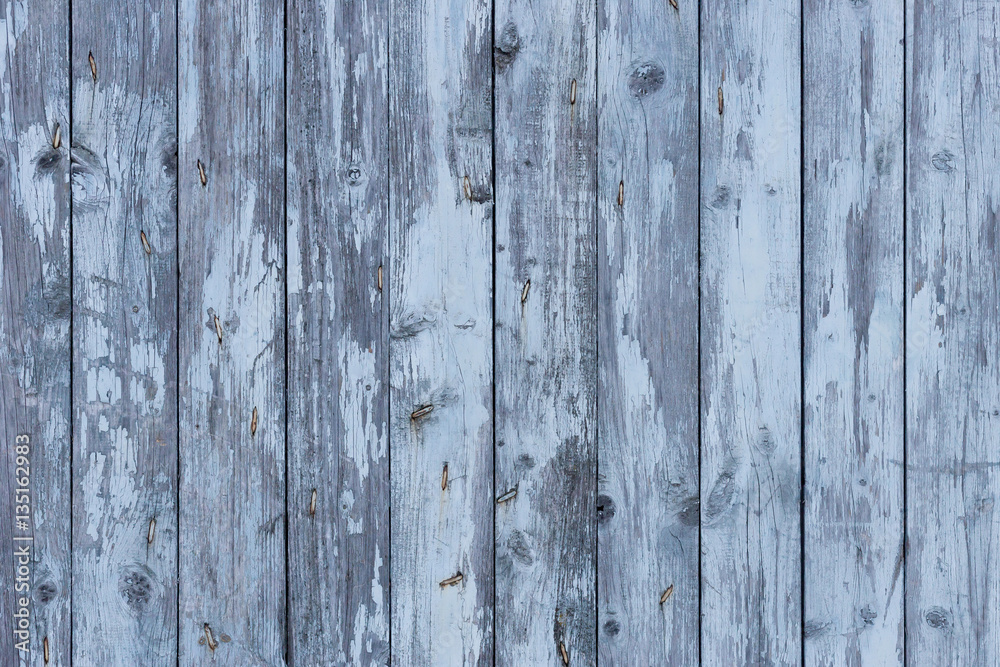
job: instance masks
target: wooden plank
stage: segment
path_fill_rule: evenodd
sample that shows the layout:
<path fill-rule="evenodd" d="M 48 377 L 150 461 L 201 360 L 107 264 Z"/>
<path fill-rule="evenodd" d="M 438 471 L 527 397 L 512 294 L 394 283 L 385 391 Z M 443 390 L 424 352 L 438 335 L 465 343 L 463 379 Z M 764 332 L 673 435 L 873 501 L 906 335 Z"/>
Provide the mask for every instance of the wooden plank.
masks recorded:
<path fill-rule="evenodd" d="M 492 184 L 491 5 L 483 0 L 460 0 L 450 3 L 392 1 L 392 25 L 389 50 L 391 260 L 386 279 L 390 297 L 390 399 L 392 478 L 392 665 L 491 665 L 493 660 L 493 504 L 492 353 Z"/>
<path fill-rule="evenodd" d="M 907 30 L 913 33 L 906 51 L 907 95 L 907 198 L 906 297 L 907 469 L 906 662 L 911 665 L 983 665 L 1000 663 L 1000 611 L 995 603 L 1000 590 L 1000 575 L 996 570 L 996 499 L 1000 489 L 1000 427 L 1000 285 L 1000 230 L 998 226 L 1000 129 L 1000 63 L 997 59 L 1000 6 L 995 0 L 969 0 L 959 3 L 907 1 Z"/>
<path fill-rule="evenodd" d="M 0 3 L 0 221 L 0 439 L 0 558 L 0 662 L 6 665 L 39 664 L 47 641 L 50 665 L 69 665 L 71 656 L 70 585 L 70 329 L 71 297 L 69 214 L 69 4 L 64 0 L 41 0 L 25 3 L 9 1 Z M 26 528 L 16 525 L 18 485 L 14 478 L 25 435 L 28 439 L 30 520 Z M 13 621 L 21 597 L 30 602 L 30 654 L 18 650 Z M 27 545 L 30 550 L 30 580 L 20 582 L 15 568 L 20 557 L 14 550 Z M 14 538 L 34 537 L 31 542 Z"/>
<path fill-rule="evenodd" d="M 598 40 L 599 184 L 599 414 L 598 580 L 600 657 L 610 664 L 697 665 L 699 660 L 698 281 L 698 228 L 699 184 L 698 141 L 698 4 L 640 0 L 606 0 L 600 4 Z"/>
<path fill-rule="evenodd" d="M 388 390 L 388 301 L 377 283 L 387 240 L 387 96 L 386 79 L 388 4 L 385 0 L 353 2 L 300 0 L 288 3 L 288 274 L 289 374 L 288 378 L 289 664 L 386 665 L 389 657 L 389 557 Z"/>
<path fill-rule="evenodd" d="M 286 632 L 285 511 L 285 410 L 284 159 L 283 2 L 276 0 L 242 0 L 224 5 L 201 0 L 181 0 L 179 15 L 180 361 L 180 602 L 179 643 L 181 664 L 274 665 L 284 661 Z"/>
<path fill-rule="evenodd" d="M 177 321 L 176 206 L 177 184 L 176 105 L 176 7 L 173 3 L 147 2 L 141 7 L 109 8 L 98 0 L 77 0 L 73 5 L 73 360 L 74 479 L 73 498 L 73 661 L 79 664 L 154 664 L 176 655 L 177 571 Z"/>
<path fill-rule="evenodd" d="M 902 663 L 903 468 L 902 295 L 903 276 L 903 4 L 896 2 L 854 5 L 832 0 L 810 0 L 804 4 L 804 285 L 804 360 L 805 562 L 805 658 L 808 665 L 889 665 Z"/>
<path fill-rule="evenodd" d="M 556 664 L 589 665 L 596 664 L 596 403 L 597 397 L 596 96 L 596 4 L 577 0 L 552 0 L 542 3 L 508 0 L 496 3 L 495 44 L 496 82 L 496 295 L 496 488 L 498 496 L 515 489 L 517 495 L 496 506 L 496 628 L 498 665 Z"/>
<path fill-rule="evenodd" d="M 701 517 L 702 531 L 702 657 L 706 664 L 799 664 L 801 657 L 800 497 L 801 476 L 800 374 L 800 3 L 793 0 L 709 0 L 702 3 L 701 102 L 702 208 L 701 243 L 702 261 L 702 453 Z"/>

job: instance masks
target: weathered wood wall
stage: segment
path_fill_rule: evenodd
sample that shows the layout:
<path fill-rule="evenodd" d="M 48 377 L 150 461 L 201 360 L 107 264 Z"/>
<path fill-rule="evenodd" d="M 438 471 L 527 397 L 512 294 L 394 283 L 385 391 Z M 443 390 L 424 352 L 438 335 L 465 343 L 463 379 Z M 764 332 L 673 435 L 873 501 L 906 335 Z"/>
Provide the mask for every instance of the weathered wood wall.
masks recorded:
<path fill-rule="evenodd" d="M 995 0 L 699 0 L 356 0 L 139 0 L 2 0 L 0 11 L 0 660 L 2 665 L 914 665 L 993 665 L 1000 660 L 995 506 L 1000 462 L 1000 4 Z M 31 610 L 27 647 L 14 632 L 23 607 Z"/>

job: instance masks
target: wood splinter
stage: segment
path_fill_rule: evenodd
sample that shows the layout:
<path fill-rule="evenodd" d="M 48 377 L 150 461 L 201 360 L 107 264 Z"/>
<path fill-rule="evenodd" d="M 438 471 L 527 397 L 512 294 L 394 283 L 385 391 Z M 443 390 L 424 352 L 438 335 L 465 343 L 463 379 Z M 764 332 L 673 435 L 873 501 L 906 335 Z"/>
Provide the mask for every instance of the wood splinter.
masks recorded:
<path fill-rule="evenodd" d="M 465 196 L 468 200 L 472 201 L 472 193 L 470 177 L 467 174 L 464 178 L 463 184 Z"/>
<path fill-rule="evenodd" d="M 50 660 L 49 640 L 47 636 L 43 640 L 43 654 L 44 664 L 48 664 Z"/>
<path fill-rule="evenodd" d="M 442 588 L 455 585 L 462 581 L 464 575 L 459 571 L 453 576 L 441 581 L 439 585 Z"/>
<path fill-rule="evenodd" d="M 92 53 L 93 52 L 89 52 L 88 57 L 93 81 L 96 82 L 97 78 L 97 70 L 96 61 Z"/>
<path fill-rule="evenodd" d="M 156 521 L 155 518 L 151 518 L 149 523 L 147 535 L 147 543 L 152 544 L 155 534 Z"/>
<path fill-rule="evenodd" d="M 313 489 L 311 493 L 311 497 L 309 509 L 310 517 L 315 515 L 317 500 L 317 490 Z"/>
<path fill-rule="evenodd" d="M 522 291 L 521 297 L 521 301 L 522 305 L 526 302 L 530 288 L 531 284 L 531 280 L 529 278 L 524 285 Z"/>
<path fill-rule="evenodd" d="M 446 490 L 447 485 L 448 481 L 448 465 L 446 462 L 443 467 L 441 482 L 441 487 L 442 491 Z"/>
<path fill-rule="evenodd" d="M 377 288 L 380 293 L 383 291 L 383 265 L 379 265 L 377 273 Z"/>
<path fill-rule="evenodd" d="M 143 230 L 140 230 L 140 237 L 144 250 L 147 255 L 151 255 L 151 246 L 145 233 Z"/>
<path fill-rule="evenodd" d="M 577 80 L 573 79 L 571 83 L 570 100 L 570 105 L 575 105 L 576 101 L 577 91 Z"/>
<path fill-rule="evenodd" d="M 619 182 L 618 199 L 618 206 L 623 208 L 624 198 L 624 185 L 623 180 Z"/>
<path fill-rule="evenodd" d="M 505 503 L 511 500 L 516 497 L 518 489 L 516 485 L 515 487 L 509 490 L 496 499 L 496 503 L 501 504 Z"/>
<path fill-rule="evenodd" d="M 678 10 L 679 12 L 679 7 L 677 1 L 678 0 L 669 0 L 669 2 L 673 9 Z"/>
<path fill-rule="evenodd" d="M 207 178 L 205 170 L 203 163 L 199 160 L 197 160 L 197 166 L 199 174 L 199 178 L 202 186 L 205 187 L 207 184 Z"/>
<path fill-rule="evenodd" d="M 724 99 L 723 90 L 721 86 L 720 86 L 717 93 L 718 97 L 718 111 L 719 115 L 722 115 L 724 110 Z"/>
<path fill-rule="evenodd" d="M 221 321 L 216 314 L 214 317 L 214 322 L 219 343 L 220 345 L 223 340 L 223 333 Z"/>
<path fill-rule="evenodd" d="M 254 436 L 256 432 L 258 423 L 258 411 L 256 406 L 252 410 L 251 431 L 251 435 Z"/>
<path fill-rule="evenodd" d="M 560 641 L 559 647 L 562 661 L 564 665 L 569 665 L 569 655 L 564 643 Z"/>
<path fill-rule="evenodd" d="M 674 589 L 674 585 L 672 583 L 662 594 L 659 601 L 659 604 L 662 605 L 670 598 L 673 593 Z"/>
<path fill-rule="evenodd" d="M 416 420 L 432 412 L 434 408 L 433 405 L 426 405 L 419 408 L 411 413 L 411 420 Z"/>
<path fill-rule="evenodd" d="M 56 149 L 60 148 L 61 144 L 61 128 L 59 123 L 56 123 L 54 129 L 52 144 L 53 148 Z"/>
<path fill-rule="evenodd" d="M 209 649 L 214 652 L 218 645 L 215 639 L 211 628 L 208 623 L 205 623 L 203 627 L 206 642 Z"/>

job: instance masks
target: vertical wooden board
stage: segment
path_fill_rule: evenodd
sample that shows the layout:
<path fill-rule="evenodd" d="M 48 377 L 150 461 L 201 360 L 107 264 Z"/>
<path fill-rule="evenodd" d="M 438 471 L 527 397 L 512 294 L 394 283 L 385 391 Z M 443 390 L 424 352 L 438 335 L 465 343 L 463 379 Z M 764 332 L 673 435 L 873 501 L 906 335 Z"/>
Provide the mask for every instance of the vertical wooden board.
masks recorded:
<path fill-rule="evenodd" d="M 1000 614 L 995 603 L 1000 592 L 1000 578 L 996 570 L 997 535 L 998 453 L 1000 449 L 1000 326 L 1000 233 L 998 211 L 1000 204 L 1000 63 L 997 58 L 1000 5 L 994 0 L 970 0 L 954 3 L 907 0 L 907 96 L 907 234 L 906 265 L 907 462 L 906 663 L 912 665 L 988 665 L 1000 663 Z"/>
<path fill-rule="evenodd" d="M 804 296 L 804 307 L 805 614 L 805 655 L 807 665 L 900 665 L 903 658 L 902 576 L 903 542 L 903 349 L 902 344 L 903 286 L 903 1 L 854 4 L 829 0 L 808 0 L 804 6 Z"/>
<path fill-rule="evenodd" d="M 496 90 L 496 389 L 496 549 L 496 624 L 498 665 L 561 664 L 566 657 L 572 665 L 596 665 L 596 403 L 597 397 L 596 96 L 596 3 L 573 0 L 552 0 L 541 3 L 507 0 L 496 3 L 495 44 Z"/>
<path fill-rule="evenodd" d="M 702 550 L 702 656 L 707 664 L 799 664 L 801 657 L 800 497 L 801 488 L 800 367 L 800 3 L 792 0 L 707 0 L 702 3 L 701 99 L 702 209 L 701 239 L 702 263 L 702 475 L 701 498 Z"/>
<path fill-rule="evenodd" d="M 388 204 L 387 90 L 386 85 L 388 2 L 384 0 L 353 2 L 299 0 L 288 4 L 288 308 L 289 341 L 288 378 L 289 664 L 385 665 L 389 657 L 389 596 L 388 353 L 387 302 L 378 281 L 386 246 Z"/>
<path fill-rule="evenodd" d="M 177 453 L 176 76 L 176 4 L 149 0 L 139 7 L 121 1 L 115 7 L 95 0 L 77 0 L 73 5 L 73 288 L 73 464 L 73 660 L 82 664 L 165 664 L 176 657 L 177 569 Z"/>
<path fill-rule="evenodd" d="M 599 645 L 602 664 L 697 665 L 699 660 L 698 286 L 699 165 L 698 160 L 698 2 L 680 2 L 675 10 L 667 1 L 605 0 L 600 4 L 598 38 L 599 192 L 599 437 L 598 555 Z"/>
<path fill-rule="evenodd" d="M 391 2 L 390 75 L 390 211 L 391 265 L 387 276 L 390 301 L 390 432 L 392 471 L 392 665 L 491 665 L 493 661 L 493 604 L 492 253 L 492 185 L 491 6 L 482 0 Z"/>
<path fill-rule="evenodd" d="M 0 459 L 0 628 L 0 662 L 6 665 L 39 664 L 46 639 L 50 650 L 49 666 L 70 664 L 70 325 L 71 299 L 69 215 L 69 4 L 63 0 L 44 0 L 28 3 L 8 1 L 0 3 L 0 436 L 3 455 Z M 16 447 L 23 439 L 28 438 L 30 505 L 31 520 L 25 529 L 16 523 Z M 31 598 L 30 655 L 17 650 L 13 617 L 17 597 Z M 30 580 L 18 580 L 16 549 L 31 545 Z"/>
<path fill-rule="evenodd" d="M 284 662 L 286 627 L 285 513 L 285 411 L 284 158 L 283 3 L 276 0 L 242 0 L 221 5 L 204 0 L 181 0 L 179 13 L 180 363 L 180 602 L 179 643 L 181 664 L 274 665 Z"/>

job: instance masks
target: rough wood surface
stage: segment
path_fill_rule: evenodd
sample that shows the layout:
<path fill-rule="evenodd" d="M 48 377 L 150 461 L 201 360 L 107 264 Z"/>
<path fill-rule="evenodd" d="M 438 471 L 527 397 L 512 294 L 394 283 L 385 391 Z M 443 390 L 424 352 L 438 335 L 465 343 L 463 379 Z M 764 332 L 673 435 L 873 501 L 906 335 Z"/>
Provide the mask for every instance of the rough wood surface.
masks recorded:
<path fill-rule="evenodd" d="M 493 573 L 492 284 L 492 175 L 491 6 L 485 0 L 457 0 L 450 3 L 398 1 L 391 2 L 390 75 L 390 254 L 387 280 L 390 302 L 390 329 L 392 528 L 392 665 L 491 665 L 493 661 Z"/>
<path fill-rule="evenodd" d="M 614 665 L 697 665 L 699 661 L 698 283 L 698 4 L 686 1 L 675 9 L 665 1 L 605 0 L 599 4 L 598 110 L 599 114 L 599 384 L 598 631 L 601 662 Z"/>
<path fill-rule="evenodd" d="M 898 2 L 859 5 L 831 0 L 810 0 L 804 4 L 804 257 L 804 347 L 805 655 L 807 665 L 899 665 L 903 659 L 902 573 L 903 557 L 903 297 L 903 4 Z"/>
<path fill-rule="evenodd" d="M 354 2 L 299 0 L 288 3 L 288 132 L 288 379 L 289 663 L 305 665 L 386 665 L 389 655 L 389 507 L 387 291 L 379 288 L 379 271 L 386 257 L 388 172 L 386 71 L 388 0 Z"/>
<path fill-rule="evenodd" d="M 73 319 L 73 661 L 78 664 L 162 664 L 176 655 L 177 571 L 177 444 L 176 85 L 176 7 L 173 2 L 109 5 L 93 0 L 79 0 L 73 4 L 73 125 L 72 129 Z"/>
<path fill-rule="evenodd" d="M 496 278 L 495 282 L 496 454 L 496 489 L 498 496 L 516 488 L 515 496 L 496 506 L 496 613 L 497 665 L 557 664 L 596 665 L 596 519 L 597 349 L 596 142 L 596 4 L 577 0 L 506 0 L 496 3 L 495 23 L 496 111 Z"/>
<path fill-rule="evenodd" d="M 793 0 L 707 0 L 702 3 L 701 88 L 702 221 L 701 226 L 702 425 L 701 512 L 702 536 L 702 657 L 705 664 L 799 664 L 801 657 L 800 492 L 801 481 L 800 374 L 800 3 Z"/>
<path fill-rule="evenodd" d="M 70 319 L 71 315 L 69 145 L 69 4 L 63 0 L 40 0 L 30 3 L 7 1 L 0 4 L 0 439 L 0 558 L 0 663 L 5 665 L 40 664 L 15 648 L 14 626 L 15 598 L 25 596 L 31 599 L 31 656 L 40 656 L 46 639 L 50 648 L 50 666 L 71 664 L 70 577 Z M 18 436 L 28 436 L 30 451 L 30 508 L 34 522 L 24 531 L 14 522 Z M 17 589 L 14 549 L 28 541 L 14 542 L 15 537 L 32 537 L 31 580 L 27 591 Z M 61 138 L 58 147 L 53 146 L 57 128 Z"/>
<path fill-rule="evenodd" d="M 283 3 L 278 0 L 241 0 L 223 5 L 205 0 L 181 0 L 179 33 L 180 347 L 180 572 L 179 647 L 181 664 L 276 665 L 284 661 L 286 638 L 285 489 L 285 305 Z"/>
<path fill-rule="evenodd" d="M 994 0 L 968 0 L 959 4 L 911 0 L 907 2 L 907 117 L 907 373 L 907 460 L 906 660 L 909 665 L 990 665 L 1000 663 L 1000 576 L 996 571 L 997 519 L 994 507 L 1000 486 L 998 474 L 1000 443 L 1000 315 L 998 203 L 1000 199 L 1000 66 L 997 27 L 1000 23 L 1000 5 Z"/>

